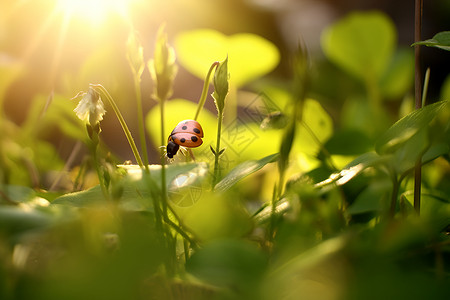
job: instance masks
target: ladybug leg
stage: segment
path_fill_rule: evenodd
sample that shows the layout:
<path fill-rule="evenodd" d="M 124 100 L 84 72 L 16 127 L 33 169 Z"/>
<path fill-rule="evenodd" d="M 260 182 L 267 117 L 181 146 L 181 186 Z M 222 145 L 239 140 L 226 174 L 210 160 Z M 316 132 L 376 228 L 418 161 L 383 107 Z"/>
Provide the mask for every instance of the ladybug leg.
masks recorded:
<path fill-rule="evenodd" d="M 196 160 L 192 150 L 189 148 L 188 147 L 188 151 L 190 155 L 190 156 L 195 163 Z"/>

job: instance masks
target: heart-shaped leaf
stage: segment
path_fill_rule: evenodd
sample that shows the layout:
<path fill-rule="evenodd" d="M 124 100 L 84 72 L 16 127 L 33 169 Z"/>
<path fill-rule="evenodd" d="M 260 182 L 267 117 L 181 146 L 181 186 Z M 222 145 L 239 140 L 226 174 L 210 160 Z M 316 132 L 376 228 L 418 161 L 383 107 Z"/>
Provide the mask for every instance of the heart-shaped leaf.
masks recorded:
<path fill-rule="evenodd" d="M 357 77 L 365 81 L 369 78 L 379 79 L 387 67 L 390 61 L 394 50 L 396 38 L 396 31 L 393 23 L 385 14 L 373 11 L 371 12 L 353 12 L 324 31 L 322 37 L 322 48 L 328 58 L 343 69 Z"/>
<path fill-rule="evenodd" d="M 209 29 L 201 29 L 180 33 L 175 40 L 175 47 L 179 63 L 190 72 L 203 80 L 209 68 L 214 61 L 223 61 L 228 55 L 229 59 L 229 66 L 230 80 L 237 86 L 241 86 L 272 71 L 278 64 L 280 57 L 279 51 L 274 44 L 260 36 L 249 33 L 243 33 L 227 36 L 217 31 Z"/>

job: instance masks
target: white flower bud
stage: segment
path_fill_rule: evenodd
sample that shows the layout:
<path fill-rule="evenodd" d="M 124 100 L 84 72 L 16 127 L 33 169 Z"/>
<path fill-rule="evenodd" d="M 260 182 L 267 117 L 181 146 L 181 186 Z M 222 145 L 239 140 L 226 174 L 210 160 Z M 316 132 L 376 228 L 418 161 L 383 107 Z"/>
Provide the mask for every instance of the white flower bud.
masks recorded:
<path fill-rule="evenodd" d="M 83 96 L 78 105 L 74 110 L 79 119 L 80 119 L 93 127 L 98 124 L 102 119 L 103 121 L 103 116 L 106 112 L 104 105 L 100 97 L 100 94 L 93 89 L 94 88 L 89 88 L 88 92 L 83 94 Z"/>

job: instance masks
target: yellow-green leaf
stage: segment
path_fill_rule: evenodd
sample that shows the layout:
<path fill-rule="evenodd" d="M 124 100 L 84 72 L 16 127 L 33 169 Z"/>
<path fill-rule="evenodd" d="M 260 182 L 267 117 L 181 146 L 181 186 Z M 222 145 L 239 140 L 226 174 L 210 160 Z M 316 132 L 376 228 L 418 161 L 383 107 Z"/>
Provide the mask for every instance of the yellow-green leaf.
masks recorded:
<path fill-rule="evenodd" d="M 392 55 L 395 48 L 396 40 L 396 31 L 393 23 L 388 16 L 380 12 L 374 11 L 368 12 L 354 12 L 345 17 L 325 30 L 322 35 L 322 47 L 325 54 L 330 60 L 346 71 L 360 79 L 367 80 L 367 78 L 372 78 L 379 79 L 389 64 Z"/>
<path fill-rule="evenodd" d="M 229 59 L 228 68 L 231 75 L 231 81 L 237 86 L 241 86 L 249 82 L 270 72 L 278 65 L 280 57 L 279 52 L 274 44 L 260 36 L 249 33 L 243 33 L 227 36 L 217 31 L 209 29 L 201 29 L 180 33 L 175 40 L 175 47 L 179 63 L 193 74 L 202 79 L 207 72 L 212 62 L 222 60 L 228 55 Z"/>

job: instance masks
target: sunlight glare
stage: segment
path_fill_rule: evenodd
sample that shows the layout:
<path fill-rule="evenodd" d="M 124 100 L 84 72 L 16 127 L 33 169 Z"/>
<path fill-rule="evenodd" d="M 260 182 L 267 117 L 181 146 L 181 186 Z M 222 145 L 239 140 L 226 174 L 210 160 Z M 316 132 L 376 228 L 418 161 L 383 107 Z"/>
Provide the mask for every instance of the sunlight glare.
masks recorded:
<path fill-rule="evenodd" d="M 57 0 L 57 10 L 62 12 L 69 18 L 76 17 L 80 18 L 85 19 L 94 25 L 98 25 L 102 23 L 106 18 L 109 14 L 114 13 L 118 14 L 123 17 L 126 17 L 128 14 L 128 9 L 130 4 L 134 0 Z"/>

